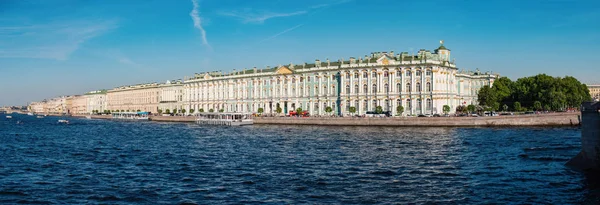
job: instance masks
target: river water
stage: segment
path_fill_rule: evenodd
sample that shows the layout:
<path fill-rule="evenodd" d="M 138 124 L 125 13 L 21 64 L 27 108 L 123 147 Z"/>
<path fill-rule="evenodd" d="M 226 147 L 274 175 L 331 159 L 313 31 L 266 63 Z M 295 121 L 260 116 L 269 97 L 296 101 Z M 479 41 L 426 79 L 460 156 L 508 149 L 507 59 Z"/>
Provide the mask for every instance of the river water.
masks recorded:
<path fill-rule="evenodd" d="M 37 118 L 19 114 L 8 120 L 0 114 L 0 204 L 285 204 L 516 204 L 599 204 L 598 180 L 567 168 L 563 164 L 580 151 L 580 130 L 572 128 L 409 128 L 293 126 L 270 126 L 258 125 L 243 127 L 202 126 L 181 123 L 129 122 L 102 120 L 72 119 L 69 125 L 57 124 L 58 117 Z"/>

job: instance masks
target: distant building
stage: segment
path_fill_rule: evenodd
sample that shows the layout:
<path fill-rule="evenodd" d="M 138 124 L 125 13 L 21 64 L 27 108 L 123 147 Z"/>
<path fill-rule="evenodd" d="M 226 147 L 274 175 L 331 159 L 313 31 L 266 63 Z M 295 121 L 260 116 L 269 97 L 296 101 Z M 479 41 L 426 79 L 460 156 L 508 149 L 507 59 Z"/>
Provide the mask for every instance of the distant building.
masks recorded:
<path fill-rule="evenodd" d="M 143 84 L 127 86 L 123 86 L 108 90 L 106 95 L 107 105 L 107 109 L 112 112 L 119 111 L 129 112 L 142 111 L 156 113 L 158 109 L 160 91 L 158 83 L 150 83 L 146 84 Z"/>
<path fill-rule="evenodd" d="M 415 56 L 405 52 L 397 54 L 393 52 L 378 52 L 359 58 L 350 57 L 349 60 L 325 61 L 316 60 L 312 63 L 281 65 L 264 69 L 245 69 L 228 73 L 218 72 L 199 73 L 184 81 L 184 91 L 185 95 L 183 99 L 186 109 L 193 109 L 197 112 L 200 109 L 216 111 L 222 109 L 226 112 L 256 113 L 259 108 L 263 108 L 265 113 L 275 113 L 279 106 L 283 113 L 300 108 L 315 114 L 323 115 L 328 106 L 332 109 L 332 114 L 350 114 L 350 107 L 356 107 L 356 114 L 364 114 L 368 111 L 375 111 L 376 107 L 381 106 L 383 110 L 396 114 L 396 106 L 404 106 L 404 114 L 427 114 L 442 113 L 443 105 L 449 105 L 452 113 L 458 105 L 477 104 L 477 93 L 481 87 L 492 84 L 499 75 L 486 72 L 474 71 L 460 71 L 450 57 L 450 51 L 442 43 L 434 52 L 422 49 Z"/>
<path fill-rule="evenodd" d="M 159 108 L 162 112 L 166 112 L 167 108 L 171 114 L 176 108 L 180 113 L 183 108 L 184 110 L 183 99 L 183 83 L 180 79 L 175 81 L 168 81 L 164 84 L 160 84 L 159 87 L 160 92 L 159 99 Z M 186 112 L 190 112 L 187 109 Z"/>
<path fill-rule="evenodd" d="M 87 113 L 91 113 L 95 110 L 99 113 L 104 113 L 107 108 L 107 91 L 105 90 L 100 90 L 96 91 L 93 91 L 89 92 L 84 95 L 86 97 L 87 101 L 87 110 L 86 108 Z"/>
<path fill-rule="evenodd" d="M 598 85 L 587 85 L 587 86 L 589 90 L 590 95 L 594 101 L 600 101 L 600 84 Z"/>
<path fill-rule="evenodd" d="M 87 109 L 87 97 L 84 95 L 74 95 L 76 96 L 72 96 L 68 97 L 66 102 L 67 114 L 78 115 L 89 114 L 89 113 Z"/>

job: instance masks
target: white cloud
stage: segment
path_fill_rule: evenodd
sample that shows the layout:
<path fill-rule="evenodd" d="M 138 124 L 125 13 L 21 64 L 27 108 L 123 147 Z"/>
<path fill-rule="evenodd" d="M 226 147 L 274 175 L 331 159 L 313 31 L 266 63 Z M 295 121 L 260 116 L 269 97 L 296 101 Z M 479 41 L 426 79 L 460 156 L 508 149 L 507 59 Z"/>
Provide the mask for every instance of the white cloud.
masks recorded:
<path fill-rule="evenodd" d="M 293 27 L 287 29 L 274 35 L 260 41 L 259 42 L 259 43 L 262 42 L 270 40 L 275 38 L 281 35 L 296 29 L 304 25 L 305 24 L 300 24 L 298 25 L 297 25 Z"/>
<path fill-rule="evenodd" d="M 123 64 L 132 66 L 137 67 L 138 67 L 138 68 L 142 66 L 141 64 L 135 62 L 129 58 L 127 57 L 120 57 L 119 59 L 118 57 L 118 62 Z"/>
<path fill-rule="evenodd" d="M 278 13 L 262 11 L 263 12 L 255 11 L 251 10 L 253 9 L 245 9 L 241 11 L 239 11 L 219 12 L 220 15 L 224 16 L 228 16 L 240 19 L 244 23 L 265 23 L 263 22 L 269 19 L 281 17 L 287 17 L 305 14 L 308 11 L 300 11 L 284 13 Z"/>
<path fill-rule="evenodd" d="M 193 8 L 189 15 L 190 15 L 194 23 L 194 27 L 198 29 L 201 33 L 202 41 L 202 43 L 210 49 L 211 49 L 211 47 L 207 40 L 206 33 L 205 29 L 202 26 L 202 19 L 200 18 L 199 11 L 199 5 L 197 0 L 191 0 L 193 4 Z"/>
<path fill-rule="evenodd" d="M 0 39 L 4 39 L 0 43 L 0 58 L 33 58 L 44 59 L 67 60 L 71 54 L 78 49 L 85 42 L 93 38 L 101 35 L 117 27 L 116 21 L 71 21 L 69 22 L 58 22 L 42 24 L 23 25 L 13 26 L 0 26 Z"/>
<path fill-rule="evenodd" d="M 316 5 L 309 7 L 312 9 L 317 9 L 331 6 L 345 3 L 352 1 L 350 0 L 339 0 L 341 1 L 337 1 L 329 3 L 322 4 Z"/>

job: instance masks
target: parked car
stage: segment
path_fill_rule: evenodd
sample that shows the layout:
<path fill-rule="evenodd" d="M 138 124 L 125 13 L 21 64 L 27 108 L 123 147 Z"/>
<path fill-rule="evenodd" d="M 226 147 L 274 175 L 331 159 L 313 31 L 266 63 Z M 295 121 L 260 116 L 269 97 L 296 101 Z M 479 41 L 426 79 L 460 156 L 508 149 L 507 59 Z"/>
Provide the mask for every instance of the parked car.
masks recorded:
<path fill-rule="evenodd" d="M 419 113 L 418 117 L 428 117 L 426 115 L 420 114 Z"/>
<path fill-rule="evenodd" d="M 441 117 L 441 115 L 439 114 L 434 114 L 433 117 Z"/>

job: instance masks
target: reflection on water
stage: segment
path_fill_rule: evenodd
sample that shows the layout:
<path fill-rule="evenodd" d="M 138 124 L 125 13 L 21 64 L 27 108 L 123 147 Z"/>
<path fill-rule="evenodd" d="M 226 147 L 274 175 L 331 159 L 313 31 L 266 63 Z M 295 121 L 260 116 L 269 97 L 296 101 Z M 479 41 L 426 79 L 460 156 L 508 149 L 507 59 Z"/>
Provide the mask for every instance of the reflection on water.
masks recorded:
<path fill-rule="evenodd" d="M 132 203 L 247 204 L 261 203 L 278 204 L 312 204 L 419 203 L 467 204 L 506 203 L 542 203 L 561 204 L 598 202 L 597 180 L 565 167 L 564 163 L 580 150 L 580 135 L 578 129 L 552 128 L 516 128 L 512 129 L 474 128 L 410 128 L 362 127 L 274 126 L 224 127 L 148 122 L 122 122 L 98 120 L 73 119 L 69 125 L 56 124 L 57 117 L 38 119 L 28 116 L 16 116 L 14 120 L 0 117 L 0 203 L 49 203 L 64 204 L 87 203 L 126 204 Z M 16 119 L 24 123 L 17 126 Z"/>

